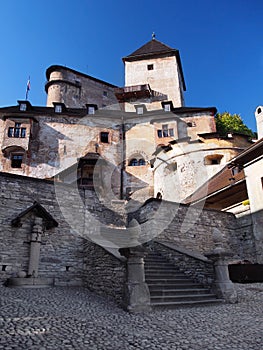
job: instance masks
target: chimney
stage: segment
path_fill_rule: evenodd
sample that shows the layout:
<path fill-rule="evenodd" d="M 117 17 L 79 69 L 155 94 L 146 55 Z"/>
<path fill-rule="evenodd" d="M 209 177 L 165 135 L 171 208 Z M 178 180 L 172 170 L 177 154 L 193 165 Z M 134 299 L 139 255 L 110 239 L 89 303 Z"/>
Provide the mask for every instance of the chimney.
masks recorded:
<path fill-rule="evenodd" d="M 259 139 L 263 138 L 263 106 L 258 106 L 256 109 L 255 114 L 257 126 L 258 139 Z"/>

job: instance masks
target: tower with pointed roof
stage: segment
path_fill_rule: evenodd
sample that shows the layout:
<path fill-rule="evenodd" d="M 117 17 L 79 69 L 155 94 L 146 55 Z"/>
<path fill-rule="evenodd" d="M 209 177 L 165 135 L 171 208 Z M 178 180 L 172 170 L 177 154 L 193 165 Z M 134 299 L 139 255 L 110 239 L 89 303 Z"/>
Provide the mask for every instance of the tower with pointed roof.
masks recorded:
<path fill-rule="evenodd" d="M 119 101 L 125 103 L 125 111 L 134 111 L 134 105 L 141 103 L 145 104 L 147 110 L 157 110 L 163 107 L 161 103 L 165 101 L 171 101 L 174 107 L 180 107 L 184 106 L 184 92 L 186 89 L 179 51 L 170 47 L 155 39 L 155 34 L 152 39 L 141 47 L 129 55 L 123 58 L 125 66 L 125 86 L 117 95 Z"/>

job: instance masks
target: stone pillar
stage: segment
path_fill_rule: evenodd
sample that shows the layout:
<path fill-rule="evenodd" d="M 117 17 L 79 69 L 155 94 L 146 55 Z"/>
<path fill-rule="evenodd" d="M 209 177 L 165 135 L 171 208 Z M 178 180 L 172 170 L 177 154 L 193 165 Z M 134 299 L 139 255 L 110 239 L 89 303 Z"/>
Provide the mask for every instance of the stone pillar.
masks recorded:
<path fill-rule="evenodd" d="M 215 244 L 214 250 L 210 253 L 206 254 L 207 258 L 213 261 L 216 278 L 214 286 L 216 294 L 227 302 L 230 303 L 237 303 L 237 294 L 234 285 L 230 279 L 229 276 L 227 257 L 231 256 L 233 254 L 226 251 L 223 245 L 223 237 L 220 231 L 216 227 L 213 231 L 213 237 Z"/>
<path fill-rule="evenodd" d="M 150 295 L 149 291 L 148 286 L 145 282 L 144 266 L 144 262 L 145 250 L 142 246 L 138 246 L 133 248 L 121 248 L 119 253 L 127 258 L 127 280 L 125 288 L 125 305 L 128 311 L 135 313 L 147 311 L 151 310 L 150 301 Z"/>
<path fill-rule="evenodd" d="M 28 275 L 33 277 L 37 277 L 38 275 L 39 260 L 40 252 L 41 240 L 41 236 L 43 232 L 43 219 L 39 217 L 35 217 L 35 221 L 33 227 L 31 235 L 30 246 L 30 255 L 29 260 Z"/>

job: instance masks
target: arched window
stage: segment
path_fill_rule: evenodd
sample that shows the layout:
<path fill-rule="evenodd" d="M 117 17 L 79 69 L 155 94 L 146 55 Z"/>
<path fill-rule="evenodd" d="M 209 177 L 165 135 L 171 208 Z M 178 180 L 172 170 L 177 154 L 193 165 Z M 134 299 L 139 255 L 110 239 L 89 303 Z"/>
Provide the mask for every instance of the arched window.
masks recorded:
<path fill-rule="evenodd" d="M 131 159 L 131 161 L 129 163 L 130 166 L 138 166 L 138 160 L 135 158 Z"/>
<path fill-rule="evenodd" d="M 133 155 L 133 158 L 129 161 L 128 165 L 129 163 L 129 166 L 142 166 L 146 165 L 145 159 L 143 158 L 142 157 L 139 153 L 138 155 Z"/>

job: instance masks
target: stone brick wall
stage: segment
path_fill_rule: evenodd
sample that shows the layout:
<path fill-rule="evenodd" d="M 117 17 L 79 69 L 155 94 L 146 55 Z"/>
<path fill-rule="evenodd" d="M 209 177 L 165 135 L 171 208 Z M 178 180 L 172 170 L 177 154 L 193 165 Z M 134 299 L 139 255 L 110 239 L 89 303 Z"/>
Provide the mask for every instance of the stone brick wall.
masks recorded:
<path fill-rule="evenodd" d="M 253 262 L 255 261 L 254 255 L 255 251 L 252 239 L 248 239 L 246 245 L 243 245 L 242 237 L 242 233 L 246 231 L 247 237 L 252 237 L 251 226 L 240 226 L 236 218 L 233 214 L 219 211 L 186 206 L 171 202 L 159 201 L 155 199 L 150 199 L 138 210 L 129 214 L 129 220 L 135 218 L 141 225 L 141 241 L 149 241 L 157 237 L 159 241 L 172 242 L 178 246 L 186 249 L 190 251 L 198 252 L 204 254 L 210 252 L 214 247 L 213 237 L 212 236 L 213 228 L 219 229 L 223 235 L 225 247 L 233 253 L 232 260 L 248 259 Z"/>
<path fill-rule="evenodd" d="M 91 290 L 99 294 L 106 295 L 113 297 L 119 304 L 123 304 L 124 290 L 126 279 L 126 269 L 125 262 L 118 259 L 114 256 L 110 254 L 103 248 L 87 240 L 84 245 L 84 285 L 86 286 Z"/>
<path fill-rule="evenodd" d="M 38 202 L 58 221 L 59 226 L 46 231 L 43 236 L 40 251 L 39 276 L 55 278 L 55 283 L 81 284 L 83 272 L 83 238 L 74 234 L 65 220 L 55 199 L 55 193 L 53 184 L 51 182 L 19 176 L 9 175 L 0 173 L 1 187 L 1 208 L 0 217 L 1 255 L 0 268 L 1 266 L 0 278 L 3 282 L 7 277 L 16 276 L 17 272 L 23 270 L 27 271 L 29 255 L 29 242 L 33 216 L 29 215 L 22 221 L 22 226 L 18 228 L 11 226 L 11 220 L 33 204 L 34 200 Z M 70 204 L 65 201 L 65 206 Z M 71 194 L 74 199 L 74 193 Z"/>
<path fill-rule="evenodd" d="M 58 223 L 58 227 L 45 231 L 42 238 L 42 244 L 40 250 L 39 277 L 49 277 L 54 279 L 54 283 L 58 285 L 84 285 L 97 292 L 110 295 L 121 301 L 123 282 L 125 278 L 125 265 L 115 257 L 99 246 L 90 242 L 87 238 L 96 236 L 99 231 L 93 224 L 96 217 L 97 226 L 102 223 L 121 226 L 125 224 L 123 214 L 114 215 L 113 209 L 102 204 L 94 195 L 94 191 L 75 190 L 71 186 L 63 184 L 57 184 L 57 189 L 51 181 L 37 179 L 10 174 L 0 173 L 0 200 L 1 204 L 0 219 L 0 280 L 2 284 L 10 277 L 16 277 L 18 272 L 22 270 L 27 272 L 29 257 L 29 243 L 34 214 L 29 214 L 21 219 L 22 227 L 12 227 L 11 221 L 36 201 L 40 203 Z"/>

